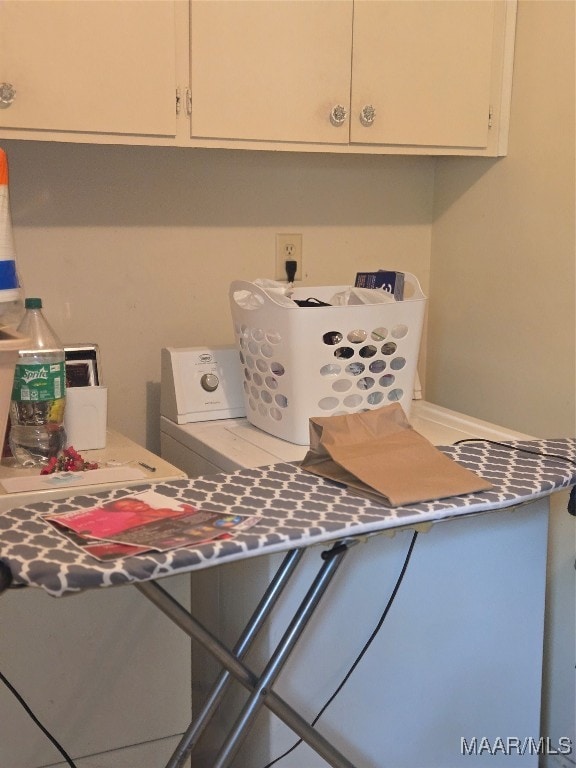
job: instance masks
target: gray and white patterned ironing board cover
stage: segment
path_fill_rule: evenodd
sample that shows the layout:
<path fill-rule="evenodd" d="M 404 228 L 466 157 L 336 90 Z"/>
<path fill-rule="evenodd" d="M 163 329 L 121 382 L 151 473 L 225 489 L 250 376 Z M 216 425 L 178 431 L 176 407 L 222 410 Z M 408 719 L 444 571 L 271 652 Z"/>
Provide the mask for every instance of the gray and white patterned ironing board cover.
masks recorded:
<path fill-rule="evenodd" d="M 489 480 L 494 490 L 394 508 L 364 498 L 300 469 L 297 464 L 281 463 L 254 469 L 243 469 L 230 474 L 215 474 L 192 480 L 179 480 L 71 497 L 65 500 L 47 501 L 12 509 L 0 515 L 0 559 L 8 565 L 13 575 L 14 584 L 40 587 L 56 597 L 88 589 L 147 581 L 250 557 L 335 541 L 342 538 L 383 532 L 395 528 L 433 523 L 459 516 L 511 507 L 537 499 L 576 483 L 576 440 L 569 438 L 526 441 L 510 441 L 509 445 L 563 458 L 532 454 L 481 441 L 439 448 L 459 463 Z M 159 493 L 210 510 L 258 515 L 261 522 L 232 539 L 161 553 L 152 553 L 104 562 L 97 561 L 77 548 L 43 519 L 42 515 L 60 513 L 75 508 L 86 508 L 152 487 Z"/>

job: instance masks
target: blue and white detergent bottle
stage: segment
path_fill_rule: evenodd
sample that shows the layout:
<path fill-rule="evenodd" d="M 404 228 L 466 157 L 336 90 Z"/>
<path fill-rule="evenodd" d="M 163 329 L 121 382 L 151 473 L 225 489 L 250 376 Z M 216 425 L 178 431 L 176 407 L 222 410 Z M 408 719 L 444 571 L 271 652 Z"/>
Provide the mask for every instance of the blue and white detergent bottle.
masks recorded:
<path fill-rule="evenodd" d="M 24 312 L 23 292 L 21 286 L 16 267 L 15 248 L 12 229 L 9 197 L 8 176 L 8 164 L 5 151 L 0 148 L 0 327 L 11 327 L 16 328 L 22 319 Z"/>

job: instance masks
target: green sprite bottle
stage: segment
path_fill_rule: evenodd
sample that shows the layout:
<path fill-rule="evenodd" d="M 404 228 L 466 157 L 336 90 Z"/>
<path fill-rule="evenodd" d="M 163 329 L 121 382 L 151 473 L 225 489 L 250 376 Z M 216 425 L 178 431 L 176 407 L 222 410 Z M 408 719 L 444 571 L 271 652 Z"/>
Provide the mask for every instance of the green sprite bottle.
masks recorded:
<path fill-rule="evenodd" d="M 63 424 L 66 391 L 65 356 L 63 347 L 42 313 L 42 299 L 28 297 L 25 301 L 25 314 L 17 330 L 31 341 L 25 348 L 20 350 L 16 366 L 10 408 L 10 424 L 9 445 L 15 459 L 23 466 L 40 466 L 47 463 L 51 457 L 58 456 L 65 446 L 66 436 Z"/>

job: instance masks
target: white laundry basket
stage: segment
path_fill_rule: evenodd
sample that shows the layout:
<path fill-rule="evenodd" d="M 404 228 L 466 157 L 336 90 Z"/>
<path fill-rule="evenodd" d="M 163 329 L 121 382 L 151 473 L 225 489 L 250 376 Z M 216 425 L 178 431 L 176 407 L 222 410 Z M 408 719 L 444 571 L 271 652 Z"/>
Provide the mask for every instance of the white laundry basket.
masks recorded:
<path fill-rule="evenodd" d="M 426 299 L 415 276 L 405 272 L 405 298 L 401 301 L 373 304 L 303 307 L 286 305 L 254 283 L 235 281 L 230 286 L 230 304 L 242 371 L 246 414 L 249 421 L 266 432 L 293 443 L 304 445 L 309 444 L 309 418 L 362 411 L 399 401 L 408 416 L 410 412 L 419 351 Z M 298 287 L 291 297 L 298 300 L 312 298 L 327 302 L 336 294 L 347 290 L 349 286 Z"/>

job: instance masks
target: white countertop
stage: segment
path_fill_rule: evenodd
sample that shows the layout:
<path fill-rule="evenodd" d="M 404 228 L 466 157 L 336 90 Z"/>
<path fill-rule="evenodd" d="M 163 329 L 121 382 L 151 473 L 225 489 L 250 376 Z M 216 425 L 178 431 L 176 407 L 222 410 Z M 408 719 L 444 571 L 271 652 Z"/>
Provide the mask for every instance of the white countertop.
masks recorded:
<path fill-rule="evenodd" d="M 183 472 L 118 432 L 108 429 L 106 448 L 80 451 L 84 460 L 99 463 L 99 469 L 78 473 L 66 473 L 75 476 L 69 482 L 54 475 L 40 475 L 40 468 L 23 468 L 17 465 L 14 459 L 4 459 L 0 464 L 0 511 L 38 501 L 61 498 L 74 494 L 103 491 L 116 486 L 132 486 L 137 484 L 183 478 L 187 475 Z M 9 491 L 12 486 L 22 490 Z M 146 468 L 153 467 L 155 471 Z"/>

